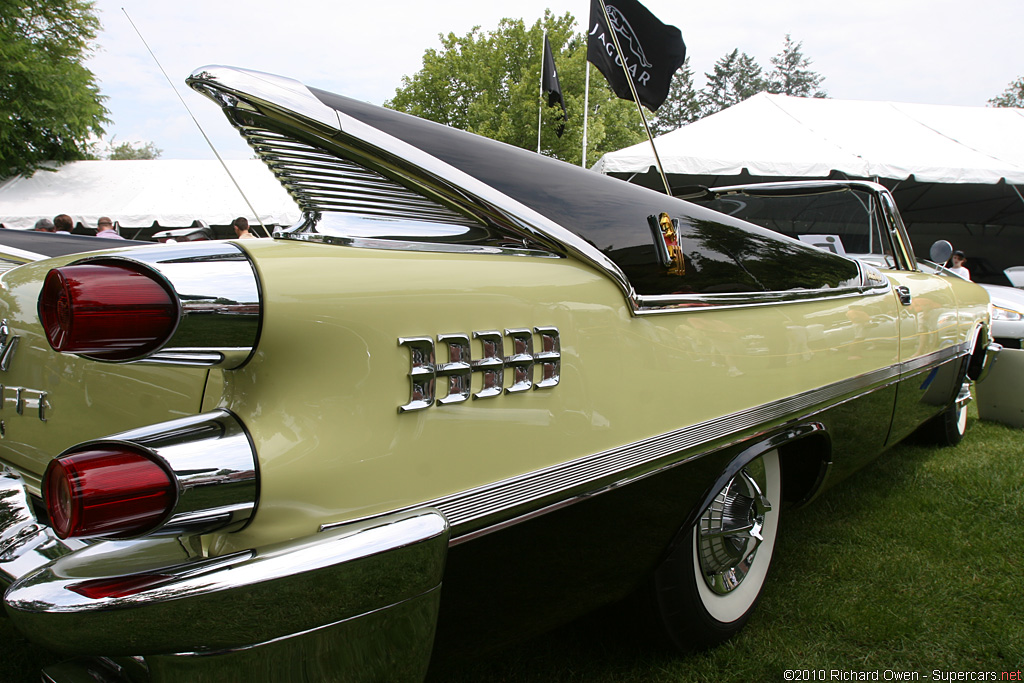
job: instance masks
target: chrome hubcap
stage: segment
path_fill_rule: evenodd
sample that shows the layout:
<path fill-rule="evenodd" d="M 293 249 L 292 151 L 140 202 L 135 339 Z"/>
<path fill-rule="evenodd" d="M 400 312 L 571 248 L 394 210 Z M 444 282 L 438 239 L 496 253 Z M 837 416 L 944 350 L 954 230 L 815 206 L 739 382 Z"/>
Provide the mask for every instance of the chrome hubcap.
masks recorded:
<path fill-rule="evenodd" d="M 742 582 L 752 566 L 758 547 L 763 539 L 761 534 L 766 515 L 772 510 L 772 503 L 761 493 L 765 479 L 763 462 L 758 460 L 742 470 L 720 491 L 701 517 L 698 543 L 701 572 L 709 588 L 716 593 L 724 595 L 737 588 Z M 755 476 L 761 481 L 760 486 Z"/>

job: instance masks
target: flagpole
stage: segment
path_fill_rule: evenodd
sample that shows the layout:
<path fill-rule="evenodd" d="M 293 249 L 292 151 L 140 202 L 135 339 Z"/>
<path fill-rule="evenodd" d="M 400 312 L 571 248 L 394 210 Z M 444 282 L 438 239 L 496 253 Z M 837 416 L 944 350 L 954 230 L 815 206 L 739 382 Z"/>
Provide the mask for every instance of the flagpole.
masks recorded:
<path fill-rule="evenodd" d="M 589 105 L 590 64 L 589 60 L 586 63 L 585 90 L 584 119 L 583 130 L 582 161 L 581 166 L 586 169 L 587 155 L 588 129 Z"/>
<path fill-rule="evenodd" d="M 617 33 L 612 23 L 604 0 L 599 0 L 606 23 L 612 36 L 616 52 L 632 94 L 652 148 L 658 170 L 663 181 L 666 193 L 671 196 L 672 192 L 659 155 L 656 148 L 652 134 L 645 116 L 634 84 L 625 61 L 619 42 Z"/>
<path fill-rule="evenodd" d="M 538 104 L 538 116 L 537 139 L 537 153 L 540 154 L 541 150 L 541 133 L 544 92 L 543 91 L 544 65 L 544 57 L 545 53 L 544 48 L 546 37 L 546 29 L 543 34 L 540 52 L 541 59 L 540 76 Z"/>

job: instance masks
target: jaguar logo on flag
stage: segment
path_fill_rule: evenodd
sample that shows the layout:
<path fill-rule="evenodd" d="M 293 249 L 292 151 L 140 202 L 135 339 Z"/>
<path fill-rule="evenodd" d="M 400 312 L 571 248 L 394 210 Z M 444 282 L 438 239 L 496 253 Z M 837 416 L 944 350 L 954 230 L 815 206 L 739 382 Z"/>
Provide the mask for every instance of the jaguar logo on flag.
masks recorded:
<path fill-rule="evenodd" d="M 654 65 L 648 61 L 639 40 L 625 16 L 618 8 L 612 5 L 606 5 L 611 26 L 619 35 L 620 45 L 627 46 L 629 50 L 639 61 L 641 66 L 645 68 L 650 68 Z"/>
<path fill-rule="evenodd" d="M 588 38 L 587 59 L 601 71 L 618 97 L 630 100 L 634 99 L 634 90 L 638 102 L 654 112 L 666 99 L 673 75 L 685 61 L 685 46 L 678 28 L 663 23 L 636 0 L 614 0 L 615 5 L 607 4 L 602 0 L 591 0 L 590 32 Z"/>

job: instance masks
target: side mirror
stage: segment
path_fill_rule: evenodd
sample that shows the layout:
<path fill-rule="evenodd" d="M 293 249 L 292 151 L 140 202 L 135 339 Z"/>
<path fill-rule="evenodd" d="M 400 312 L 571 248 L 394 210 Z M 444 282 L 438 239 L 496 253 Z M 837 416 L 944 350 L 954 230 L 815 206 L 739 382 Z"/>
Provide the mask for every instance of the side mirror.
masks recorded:
<path fill-rule="evenodd" d="M 933 262 L 941 265 L 948 261 L 952 255 L 953 251 L 952 245 L 947 240 L 938 240 L 930 248 L 930 258 Z"/>

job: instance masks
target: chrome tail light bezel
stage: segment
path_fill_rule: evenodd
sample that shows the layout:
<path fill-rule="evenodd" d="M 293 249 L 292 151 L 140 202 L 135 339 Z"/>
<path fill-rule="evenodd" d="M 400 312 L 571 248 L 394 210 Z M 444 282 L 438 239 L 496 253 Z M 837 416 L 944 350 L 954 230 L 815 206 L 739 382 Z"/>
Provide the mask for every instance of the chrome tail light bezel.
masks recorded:
<path fill-rule="evenodd" d="M 206 242 L 138 248 L 79 259 L 67 265 L 126 266 L 146 274 L 172 292 L 179 310 L 179 318 L 173 332 L 158 346 L 140 348 L 138 354 L 124 354 L 114 357 L 104 354 L 77 354 L 97 361 L 138 363 L 234 369 L 246 364 L 257 347 L 262 325 L 262 292 L 256 269 L 247 252 L 233 242 Z M 44 304 L 41 290 L 39 306 L 41 312 Z"/>
<path fill-rule="evenodd" d="M 138 535 L 103 534 L 109 538 L 159 537 L 202 534 L 224 529 L 239 530 L 248 524 L 257 509 L 259 496 L 258 461 L 252 439 L 239 419 L 227 410 L 217 410 L 212 412 L 162 423 L 75 445 L 62 453 L 58 457 L 102 449 L 126 450 L 142 454 L 162 466 L 171 474 L 176 491 L 174 504 L 162 521 Z"/>

